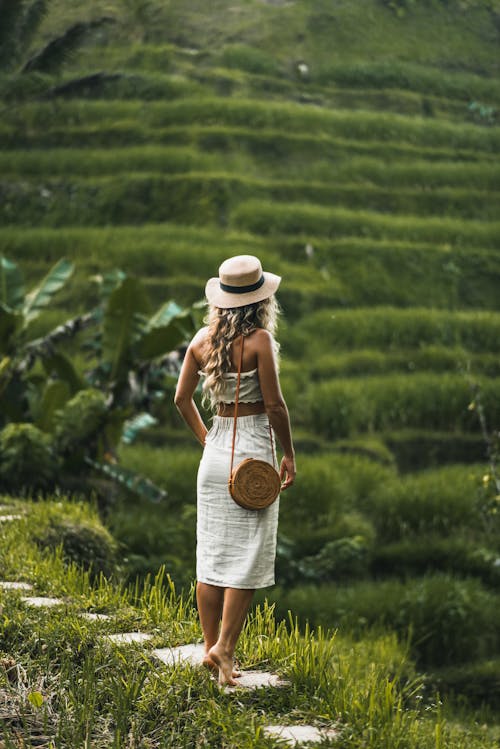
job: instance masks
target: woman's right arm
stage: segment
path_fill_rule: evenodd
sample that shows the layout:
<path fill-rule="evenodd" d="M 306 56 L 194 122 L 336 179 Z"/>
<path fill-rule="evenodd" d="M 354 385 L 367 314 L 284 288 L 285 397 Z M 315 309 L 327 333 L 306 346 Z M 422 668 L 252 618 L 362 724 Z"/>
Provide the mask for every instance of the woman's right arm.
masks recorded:
<path fill-rule="evenodd" d="M 199 365 L 194 352 L 195 347 L 203 337 L 204 333 L 203 329 L 196 334 L 196 335 L 190 344 L 184 358 L 174 398 L 174 402 L 177 408 L 185 422 L 202 446 L 204 446 L 207 429 L 203 421 L 193 398 L 194 392 L 199 381 Z"/>
<path fill-rule="evenodd" d="M 286 489 L 293 483 L 296 474 L 295 457 L 288 410 L 280 386 L 272 336 L 268 331 L 259 330 L 259 343 L 257 351 L 259 381 L 264 403 L 269 420 L 282 447 L 284 454 L 280 468 L 280 474 L 283 481 L 282 489 Z"/>

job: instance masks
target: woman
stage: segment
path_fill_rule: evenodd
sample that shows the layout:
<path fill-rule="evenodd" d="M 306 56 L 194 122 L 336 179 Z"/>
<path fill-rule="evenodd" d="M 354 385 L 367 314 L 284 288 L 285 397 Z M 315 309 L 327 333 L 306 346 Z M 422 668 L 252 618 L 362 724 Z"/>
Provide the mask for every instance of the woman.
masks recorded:
<path fill-rule="evenodd" d="M 281 489 L 286 490 L 294 481 L 296 469 L 288 411 L 280 389 L 277 365 L 277 345 L 274 339 L 278 306 L 273 296 L 281 280 L 279 276 L 263 272 L 260 261 L 254 256 L 243 255 L 230 258 L 219 267 L 219 277 L 210 279 L 205 287 L 209 305 L 208 326 L 198 331 L 187 349 L 175 394 L 175 403 L 184 420 L 204 448 L 197 479 L 197 603 L 205 644 L 204 665 L 218 671 L 219 683 L 233 685 L 239 673 L 233 671 L 234 651 L 255 589 L 273 585 L 279 498 L 264 510 L 246 510 L 235 503 L 228 491 L 234 419 L 234 407 L 238 364 L 243 346 L 234 465 L 247 457 L 259 458 L 273 463 L 276 459 L 274 446 L 271 441 L 271 425 L 285 453 L 280 466 Z M 203 390 L 216 412 L 211 429 L 207 431 L 193 398 L 200 376 L 204 377 Z"/>

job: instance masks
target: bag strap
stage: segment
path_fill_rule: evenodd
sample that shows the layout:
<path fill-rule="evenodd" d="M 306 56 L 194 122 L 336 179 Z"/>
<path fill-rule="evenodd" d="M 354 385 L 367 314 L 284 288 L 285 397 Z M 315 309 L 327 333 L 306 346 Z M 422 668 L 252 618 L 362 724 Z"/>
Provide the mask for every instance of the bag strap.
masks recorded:
<path fill-rule="evenodd" d="M 232 443 L 231 454 L 230 473 L 230 477 L 232 476 L 233 468 L 237 424 L 237 416 L 239 399 L 239 395 L 241 376 L 242 363 L 243 359 L 244 337 L 242 333 L 241 338 L 241 347 L 238 368 L 234 412 L 234 419 Z M 268 421 L 271 449 L 273 457 L 273 465 L 277 468 L 275 457 L 275 452 L 272 431 L 270 422 Z"/>
<path fill-rule="evenodd" d="M 233 469 L 234 455 L 236 434 L 237 422 L 237 415 L 239 399 L 239 395 L 241 376 L 241 372 L 243 357 L 244 337 L 242 333 L 241 338 L 241 347 L 238 368 L 236 391 L 235 397 L 234 416 L 233 434 L 232 441 L 231 459 L 230 470 L 230 476 L 232 476 Z"/>

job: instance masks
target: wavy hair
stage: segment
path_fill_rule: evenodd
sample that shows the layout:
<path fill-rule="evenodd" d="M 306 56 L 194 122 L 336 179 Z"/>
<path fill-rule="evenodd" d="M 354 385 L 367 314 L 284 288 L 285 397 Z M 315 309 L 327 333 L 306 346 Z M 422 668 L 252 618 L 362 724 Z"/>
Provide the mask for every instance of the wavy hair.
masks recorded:
<path fill-rule="evenodd" d="M 204 402 L 210 404 L 213 409 L 218 402 L 217 398 L 224 388 L 224 374 L 230 371 L 232 366 L 231 355 L 231 348 L 233 341 L 241 335 L 247 335 L 257 328 L 267 329 L 273 337 L 276 357 L 279 353 L 279 345 L 275 337 L 280 309 L 276 299 L 273 295 L 262 301 L 239 307 L 224 309 L 211 305 L 204 321 L 208 326 L 208 332 L 206 346 L 205 378 L 202 386 Z"/>

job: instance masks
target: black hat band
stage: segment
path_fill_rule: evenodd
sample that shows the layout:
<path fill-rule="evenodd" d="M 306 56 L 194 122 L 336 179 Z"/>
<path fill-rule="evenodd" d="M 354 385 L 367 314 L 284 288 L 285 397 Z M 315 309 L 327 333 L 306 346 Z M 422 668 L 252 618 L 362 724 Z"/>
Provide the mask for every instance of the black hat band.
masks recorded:
<path fill-rule="evenodd" d="M 254 291 L 258 289 L 264 284 L 265 280 L 264 274 L 256 283 L 244 286 L 236 286 L 225 284 L 220 281 L 220 287 L 222 291 L 230 293 L 241 294 L 250 292 Z"/>

